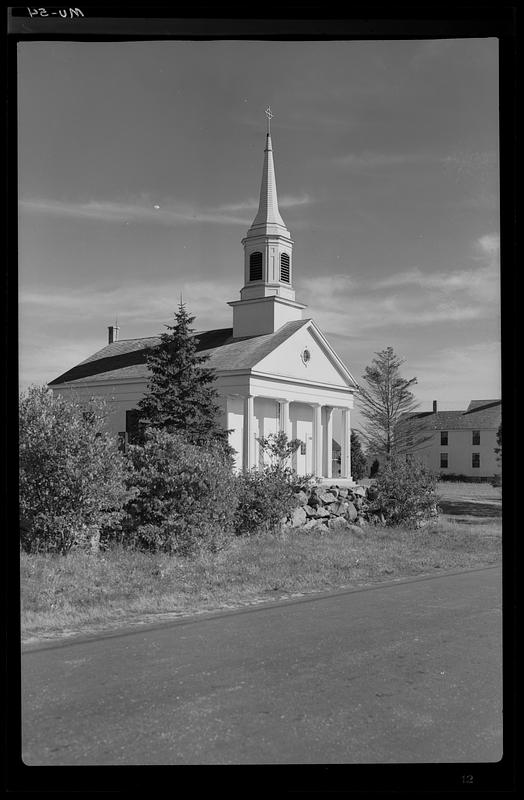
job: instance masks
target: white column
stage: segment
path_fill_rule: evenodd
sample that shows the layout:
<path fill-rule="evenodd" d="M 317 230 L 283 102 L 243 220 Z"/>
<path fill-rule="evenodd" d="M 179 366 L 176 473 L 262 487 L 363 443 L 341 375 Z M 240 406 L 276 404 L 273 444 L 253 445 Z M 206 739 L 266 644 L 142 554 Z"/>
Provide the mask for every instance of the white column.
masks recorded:
<path fill-rule="evenodd" d="M 290 401 L 286 400 L 279 400 L 279 424 L 280 430 L 284 432 L 287 436 L 288 440 L 291 439 L 290 426 L 290 414 L 289 416 Z"/>
<path fill-rule="evenodd" d="M 312 404 L 313 410 L 313 462 L 312 466 L 313 472 L 316 477 L 322 477 L 322 429 L 321 406 L 320 404 Z"/>
<path fill-rule="evenodd" d="M 253 442 L 254 432 L 254 396 L 249 395 L 244 398 L 243 433 L 243 469 L 247 471 L 253 466 L 254 450 Z"/>
<path fill-rule="evenodd" d="M 329 406 L 325 406 L 325 441 L 324 445 L 325 461 L 325 476 L 328 478 L 332 478 L 332 447 L 333 425 L 333 418 L 332 416 L 333 408 Z"/>
<path fill-rule="evenodd" d="M 342 411 L 341 460 L 341 478 L 346 478 L 351 479 L 351 457 L 350 440 L 351 436 L 350 415 L 350 410 L 347 408 L 343 408 Z"/>

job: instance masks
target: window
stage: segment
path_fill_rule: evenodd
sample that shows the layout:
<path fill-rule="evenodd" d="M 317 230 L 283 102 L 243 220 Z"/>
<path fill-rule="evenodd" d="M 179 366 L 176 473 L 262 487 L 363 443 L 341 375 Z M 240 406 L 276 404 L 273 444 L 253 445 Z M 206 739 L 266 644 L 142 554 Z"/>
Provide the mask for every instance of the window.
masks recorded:
<path fill-rule="evenodd" d="M 280 259 L 280 278 L 281 282 L 290 283 L 290 256 L 286 253 L 282 253 Z"/>
<path fill-rule="evenodd" d="M 126 435 L 127 433 L 126 441 L 131 444 L 135 444 L 138 439 L 140 416 L 141 412 L 137 409 L 134 409 L 126 411 Z"/>
<path fill-rule="evenodd" d="M 440 468 L 448 468 L 448 453 L 441 453 L 440 456 Z"/>
<path fill-rule="evenodd" d="M 301 455 L 306 455 L 306 444 L 305 442 L 301 442 L 300 451 Z"/>
<path fill-rule="evenodd" d="M 448 444 L 448 431 L 441 431 L 441 433 L 440 442 L 441 446 L 447 446 Z"/>
<path fill-rule="evenodd" d="M 472 445 L 475 446 L 479 446 L 480 444 L 480 430 L 473 430 L 472 433 Z"/>
<path fill-rule="evenodd" d="M 472 468 L 480 468 L 480 453 L 472 453 Z"/>
<path fill-rule="evenodd" d="M 250 254 L 250 276 L 249 281 L 255 281 L 262 280 L 263 274 L 263 257 L 262 252 L 257 251 Z"/>

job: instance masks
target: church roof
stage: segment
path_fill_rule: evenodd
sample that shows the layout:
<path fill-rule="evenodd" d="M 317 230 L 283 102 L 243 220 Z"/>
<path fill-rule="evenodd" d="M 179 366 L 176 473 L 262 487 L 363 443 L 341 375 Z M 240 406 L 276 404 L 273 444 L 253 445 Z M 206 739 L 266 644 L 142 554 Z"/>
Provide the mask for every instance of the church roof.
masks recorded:
<path fill-rule="evenodd" d="M 147 352 L 160 343 L 160 336 L 120 340 L 107 345 L 52 381 L 47 385 L 54 386 L 73 382 L 77 384 L 99 382 L 124 379 L 131 380 L 146 380 L 148 376 Z M 307 319 L 288 322 L 274 333 L 244 338 L 232 338 L 232 328 L 217 329 L 195 332 L 194 336 L 198 339 L 197 352 L 202 355 L 209 355 L 209 360 L 206 365 L 218 371 L 231 371 L 245 369 L 250 369 L 298 330 L 311 320 Z"/>

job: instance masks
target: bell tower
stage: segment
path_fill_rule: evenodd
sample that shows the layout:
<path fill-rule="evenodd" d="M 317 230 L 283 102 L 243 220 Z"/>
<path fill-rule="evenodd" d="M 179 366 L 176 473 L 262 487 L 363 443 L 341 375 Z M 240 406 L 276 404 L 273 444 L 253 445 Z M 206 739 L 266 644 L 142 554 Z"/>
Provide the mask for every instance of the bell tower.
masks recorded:
<path fill-rule="evenodd" d="M 244 285 L 240 292 L 241 300 L 228 303 L 233 307 L 233 334 L 235 338 L 272 333 L 287 322 L 301 319 L 304 305 L 295 302 L 295 292 L 293 288 L 293 240 L 279 212 L 270 125 L 273 114 L 268 106 L 266 141 L 258 212 L 242 243 L 244 248 Z"/>

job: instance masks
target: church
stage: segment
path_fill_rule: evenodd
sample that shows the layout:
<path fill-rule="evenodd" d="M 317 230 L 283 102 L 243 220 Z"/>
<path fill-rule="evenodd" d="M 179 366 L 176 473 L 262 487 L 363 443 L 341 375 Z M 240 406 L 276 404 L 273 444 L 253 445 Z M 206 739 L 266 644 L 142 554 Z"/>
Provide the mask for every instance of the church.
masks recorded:
<path fill-rule="evenodd" d="M 333 414 L 339 414 L 340 436 L 340 479 L 351 484 L 350 419 L 358 384 L 312 318 L 302 316 L 306 306 L 295 300 L 293 240 L 279 211 L 270 125 L 271 113 L 269 109 L 258 213 L 242 242 L 244 253 L 243 283 L 239 299 L 228 302 L 232 309 L 232 327 L 195 332 L 199 353 L 210 356 L 207 365 L 215 371 L 223 426 L 230 432 L 230 443 L 235 451 L 235 469 L 246 470 L 263 466 L 264 458 L 257 439 L 283 430 L 290 439 L 300 439 L 302 444 L 293 457 L 292 465 L 299 475 L 311 474 L 328 480 L 333 478 Z M 99 396 L 110 402 L 113 411 L 107 424 L 124 438 L 137 428 L 137 403 L 146 391 L 148 378 L 147 351 L 159 342 L 159 337 L 118 339 L 119 327 L 109 326 L 107 345 L 48 384 L 53 391 L 63 395 L 72 391 L 78 399 Z"/>

